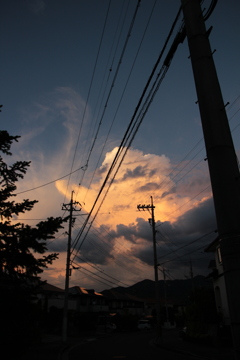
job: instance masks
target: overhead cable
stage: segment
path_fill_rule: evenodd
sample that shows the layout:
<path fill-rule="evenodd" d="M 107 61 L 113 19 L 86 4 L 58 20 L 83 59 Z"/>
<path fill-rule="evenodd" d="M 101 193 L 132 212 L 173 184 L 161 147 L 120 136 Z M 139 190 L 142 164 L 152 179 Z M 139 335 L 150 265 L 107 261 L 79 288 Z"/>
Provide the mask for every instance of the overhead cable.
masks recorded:
<path fill-rule="evenodd" d="M 109 12 L 110 7 L 111 3 L 111 0 L 109 0 L 107 11 L 105 18 L 103 29 L 101 35 L 100 43 L 99 44 L 97 54 L 91 79 L 89 88 L 85 105 L 83 113 L 77 140 L 73 157 L 70 173 L 71 174 L 73 167 L 76 155 L 80 137 L 84 119 L 85 117 L 87 107 L 92 87 L 93 81 L 95 74 L 96 68 L 98 61 L 99 56 L 103 38 L 105 30 Z M 70 180 L 70 176 L 68 182 L 67 186 L 66 193 L 69 185 Z"/>
<path fill-rule="evenodd" d="M 95 219 L 100 208 L 104 201 L 109 190 L 120 167 L 124 158 L 145 115 L 164 77 L 173 57 L 177 48 L 173 51 L 171 46 L 171 57 L 168 52 L 168 54 L 164 62 L 164 64 L 160 72 L 157 76 L 158 82 L 156 79 L 145 101 L 141 110 L 142 113 L 140 118 L 140 122 L 134 121 L 138 111 L 142 103 L 151 81 L 154 75 L 168 43 L 178 20 L 181 12 L 181 6 L 180 8 L 170 30 L 169 34 L 162 49 L 155 65 L 144 89 L 127 129 L 111 165 L 95 201 L 91 210 L 86 220 L 84 225 L 77 236 L 75 243 L 75 247 L 81 236 L 87 224 L 98 201 L 103 190 L 106 185 L 109 178 L 121 154 L 124 150 L 124 146 L 129 138 L 135 126 L 135 129 L 133 135 L 125 149 L 124 155 L 123 155 L 112 179 L 110 183 L 103 199 L 99 207 L 97 212 L 94 216 L 82 241 L 78 248 L 77 252 L 79 252 L 83 244 L 90 229 L 91 225 Z M 162 75 L 159 80 L 158 78 L 162 72 Z"/>
<path fill-rule="evenodd" d="M 155 2 L 153 5 L 147 24 L 146 24 L 144 32 L 136 53 L 136 55 L 132 65 L 126 82 L 119 101 L 117 108 L 113 117 L 112 122 L 107 135 L 101 151 L 99 157 L 99 159 L 96 165 L 95 170 L 93 174 L 89 184 L 88 189 L 88 191 L 95 175 L 95 173 L 97 169 L 102 155 L 107 141 L 113 125 L 118 111 L 122 100 L 126 89 L 128 84 L 133 70 L 138 56 L 148 27 L 154 10 L 157 0 L 155 0 Z M 85 196 L 86 197 L 87 193 Z"/>

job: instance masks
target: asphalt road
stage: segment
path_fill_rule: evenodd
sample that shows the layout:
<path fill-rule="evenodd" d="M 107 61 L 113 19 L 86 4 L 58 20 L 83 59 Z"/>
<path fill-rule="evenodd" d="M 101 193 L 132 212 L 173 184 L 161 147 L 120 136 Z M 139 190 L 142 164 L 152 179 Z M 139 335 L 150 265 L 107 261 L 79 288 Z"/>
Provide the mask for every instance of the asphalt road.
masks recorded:
<path fill-rule="evenodd" d="M 173 360 L 196 360 L 196 357 L 184 354 L 176 353 L 174 348 L 172 351 L 162 349 L 154 345 L 152 341 L 156 334 L 152 331 L 147 331 L 145 332 L 121 333 L 114 333 L 101 338 L 89 338 L 74 346 L 68 351 L 68 360 L 93 359 L 103 359 L 107 360 L 112 359 L 141 360 L 152 360 L 156 359 Z"/>

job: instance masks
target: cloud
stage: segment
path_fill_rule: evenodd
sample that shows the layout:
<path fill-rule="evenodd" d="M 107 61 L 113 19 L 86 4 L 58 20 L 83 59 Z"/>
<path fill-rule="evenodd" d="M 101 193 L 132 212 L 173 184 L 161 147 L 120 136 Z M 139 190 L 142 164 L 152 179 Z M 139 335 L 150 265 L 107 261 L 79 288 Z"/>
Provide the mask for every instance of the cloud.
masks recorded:
<path fill-rule="evenodd" d="M 156 236 L 158 245 L 159 264 L 167 262 L 166 266 L 176 274 L 179 269 L 184 267 L 184 261 L 189 261 L 190 257 L 193 259 L 194 266 L 197 271 L 201 273 L 207 273 L 207 266 L 206 264 L 209 260 L 209 256 L 203 253 L 204 248 L 216 238 L 217 234 L 213 231 L 217 229 L 213 204 L 212 199 L 207 199 L 194 208 L 184 214 L 176 221 L 172 223 L 168 221 L 163 223 L 157 222 L 156 225 L 157 232 Z M 139 245 L 133 246 L 131 253 L 132 255 L 149 264 L 153 264 L 153 253 L 152 246 L 150 246 L 149 241 L 146 237 L 142 236 L 142 239 L 148 240 Z M 129 225 L 129 232 L 131 233 L 133 227 Z M 145 222 L 145 228 L 147 228 L 147 222 Z M 177 265 L 178 269 L 176 272 L 176 266 Z M 127 230 L 125 227 L 125 231 L 127 234 Z"/>
<path fill-rule="evenodd" d="M 122 181 L 129 180 L 127 179 L 132 179 L 136 178 L 143 177 L 147 176 L 147 167 L 138 166 L 132 170 L 130 169 L 126 169 L 126 171 L 124 175 L 123 176 Z"/>
<path fill-rule="evenodd" d="M 158 184 L 153 182 L 150 182 L 146 184 L 141 186 L 135 190 L 139 191 L 137 192 L 148 192 L 153 190 L 154 191 L 158 186 Z"/>
<path fill-rule="evenodd" d="M 127 153 L 110 188 L 104 187 L 87 225 L 74 251 L 74 261 L 82 268 L 73 272 L 71 283 L 88 287 L 91 283 L 91 272 L 98 275 L 102 272 L 115 278 L 115 282 L 121 281 L 130 284 L 146 278 L 153 278 L 153 252 L 152 229 L 148 219 L 152 217 L 149 211 L 138 211 L 137 204 L 149 204 L 152 196 L 154 202 L 159 262 L 162 263 L 168 261 L 166 265 L 176 277 L 182 276 L 185 268 L 184 262 L 189 261 L 188 251 L 192 253 L 195 271 L 203 271 L 207 266 L 204 262 L 207 256 L 198 252 L 198 242 L 189 243 L 216 228 L 208 176 L 205 161 L 189 170 L 188 163 L 182 163 L 180 170 L 166 155 L 146 154 L 138 149 L 130 148 Z M 19 182 L 18 192 L 33 188 L 34 191 L 18 195 L 19 200 L 27 197 L 40 200 L 31 213 L 32 219 L 43 219 L 49 216 L 59 216 L 63 214 L 62 203 L 69 204 L 72 190 L 74 190 L 74 200 L 82 204 L 81 213 L 77 216 L 72 235 L 72 241 L 74 245 L 84 220 L 84 216 L 91 211 L 119 147 L 113 147 L 100 157 L 101 140 L 94 147 L 90 163 L 83 167 L 85 150 L 90 144 L 87 130 L 91 121 L 91 113 L 81 96 L 71 88 L 60 87 L 51 93 L 45 95 L 24 112 L 23 133 L 13 157 L 23 160 L 32 160 L 31 166 L 23 181 Z M 67 226 L 58 235 L 56 240 L 49 243 L 49 251 L 60 253 L 60 257 L 54 265 L 56 270 L 52 267 L 44 272 L 47 279 L 58 286 L 64 278 L 65 271 L 67 240 Z M 70 172 L 75 155 L 74 169 L 79 166 L 79 170 L 70 177 L 59 179 Z M 206 244 L 211 238 L 203 238 L 200 243 Z M 86 234 L 80 252 L 76 252 Z M 24 214 L 22 219 L 27 219 L 30 214 Z M 81 138 L 77 138 L 81 128 Z M 87 231 L 94 216 L 94 221 Z M 112 180 L 110 176 L 106 184 Z"/>
<path fill-rule="evenodd" d="M 39 200 L 30 214 L 26 213 L 21 216 L 22 219 L 43 219 L 49 216 L 58 216 L 62 214 L 62 205 L 67 192 L 60 192 L 55 184 L 55 180 L 64 176 L 70 172 L 73 156 L 76 146 L 79 130 L 79 117 L 81 117 L 85 108 L 85 103 L 79 94 L 72 89 L 60 87 L 49 93 L 44 95 L 33 104 L 23 110 L 22 115 L 22 133 L 18 143 L 13 145 L 12 151 L 13 155 L 9 160 L 13 161 L 22 160 L 31 161 L 31 165 L 23 179 L 18 182 L 17 193 L 20 193 L 17 198 L 18 201 L 26 197 Z M 88 121 L 88 110 L 86 106 L 85 117 L 85 121 Z M 70 197 L 71 189 L 68 190 L 69 197 L 66 198 L 66 203 Z M 33 189 L 33 191 L 24 192 Z M 31 223 L 37 223 L 37 220 Z"/>
<path fill-rule="evenodd" d="M 65 157 L 69 162 L 69 156 L 72 156 L 76 146 L 79 132 L 80 132 L 82 121 L 88 122 L 89 111 L 84 101 L 78 93 L 71 88 L 65 87 L 58 87 L 53 91 L 43 95 L 40 99 L 22 111 L 22 140 L 22 146 L 31 148 L 31 154 L 33 155 L 40 152 L 46 155 L 53 154 L 56 158 L 56 151 L 58 154 L 60 150 Z M 81 149 L 82 144 L 79 144 Z"/>
<path fill-rule="evenodd" d="M 131 224 L 127 226 L 123 224 L 121 224 L 117 225 L 116 237 L 120 237 L 122 236 L 126 239 L 135 244 L 137 244 L 143 239 L 147 241 L 151 241 L 152 235 L 151 236 L 151 231 L 149 231 L 150 227 L 148 222 L 141 218 L 137 218 L 135 224 Z"/>
<path fill-rule="evenodd" d="M 100 225 L 99 227 L 92 227 L 92 231 L 88 234 L 87 238 L 82 245 L 82 239 L 76 247 L 77 250 L 79 245 L 81 245 L 81 251 L 77 258 L 80 263 L 86 261 L 90 262 L 94 264 L 103 265 L 109 264 L 110 261 L 114 261 L 114 250 L 115 240 L 116 236 L 114 231 L 113 231 L 107 226 Z"/>
<path fill-rule="evenodd" d="M 146 154 L 136 149 L 130 149 L 112 185 L 99 209 L 97 205 L 93 215 L 97 212 L 96 221 L 85 239 L 80 252 L 81 263 L 86 256 L 93 265 L 106 266 L 109 272 L 114 262 L 116 268 L 119 258 L 124 259 L 125 267 L 128 262 L 134 264 L 132 268 L 144 277 L 152 273 L 151 268 L 153 264 L 153 246 L 152 231 L 149 221 L 151 214 L 147 211 L 138 212 L 137 207 L 139 203 L 150 204 L 150 196 L 154 194 L 155 215 L 157 230 L 157 240 L 162 262 L 167 261 L 169 269 L 173 271 L 177 277 L 184 272 L 186 259 L 190 261 L 188 253 L 192 253 L 193 259 L 197 262 L 193 265 L 200 271 L 207 272 L 207 264 L 203 262 L 209 257 L 204 254 L 199 255 L 197 238 L 207 246 L 216 234 L 205 238 L 205 234 L 216 229 L 216 224 L 210 190 L 202 191 L 202 186 L 209 185 L 205 171 L 192 171 L 191 176 L 194 182 L 194 186 L 189 188 L 190 174 L 181 181 L 174 181 L 172 173 L 173 166 L 168 158 L 164 155 Z M 87 214 L 95 200 L 102 183 L 118 149 L 114 149 L 106 154 L 92 183 L 88 189 L 81 186 L 81 194 L 87 193 L 83 209 Z M 66 181 L 59 181 L 56 185 L 63 194 L 66 190 Z M 75 194 L 80 190 L 76 184 Z M 81 202 L 81 196 L 76 198 Z M 203 182 L 199 179 L 202 174 Z M 111 236 L 106 235 L 110 230 Z M 143 268 L 146 275 L 142 274 Z"/>
<path fill-rule="evenodd" d="M 59 253 L 66 252 L 68 239 L 66 233 L 63 233 L 63 237 L 62 235 L 60 239 L 59 238 L 53 241 L 50 240 L 47 244 L 47 245 L 49 252 L 55 252 Z"/>
<path fill-rule="evenodd" d="M 190 210 L 185 213 L 179 217 L 176 223 L 178 225 L 185 228 L 187 232 L 193 234 L 201 232 L 207 233 L 209 231 L 217 229 L 216 219 L 214 210 L 213 199 L 209 198 L 200 202 L 197 206 Z"/>
<path fill-rule="evenodd" d="M 175 186 L 173 187 L 168 191 L 163 192 L 161 196 L 161 198 L 165 198 L 166 196 L 176 193 L 177 189 L 177 187 Z"/>
<path fill-rule="evenodd" d="M 181 278 L 189 275 L 190 260 L 195 273 L 196 274 L 208 275 L 208 264 L 212 255 L 204 253 L 204 249 L 214 240 L 217 235 L 214 231 L 216 228 L 216 224 L 212 199 L 207 199 L 197 206 L 181 216 L 178 220 L 172 223 L 168 221 L 162 223 L 156 222 L 157 235 L 156 233 L 158 261 L 160 265 L 162 264 L 170 273 L 173 278 Z M 131 263 L 133 269 L 139 273 L 141 277 L 146 278 L 153 276 L 153 264 L 154 260 L 153 253 L 153 240 L 152 229 L 148 220 L 138 217 L 135 223 L 126 224 L 118 224 L 115 231 L 111 232 L 111 247 L 102 244 L 100 239 L 94 243 L 90 240 L 88 244 L 88 239 L 83 247 L 85 256 L 90 256 L 94 264 L 109 264 L 107 271 L 109 274 L 112 262 L 117 266 L 119 257 L 125 263 Z M 115 268 L 116 278 L 119 278 L 119 274 Z M 118 251 L 120 241 L 122 248 Z M 124 277 L 121 275 L 120 279 L 124 282 Z M 125 280 L 130 277 L 127 273 Z M 102 262 L 103 259 L 108 261 Z"/>

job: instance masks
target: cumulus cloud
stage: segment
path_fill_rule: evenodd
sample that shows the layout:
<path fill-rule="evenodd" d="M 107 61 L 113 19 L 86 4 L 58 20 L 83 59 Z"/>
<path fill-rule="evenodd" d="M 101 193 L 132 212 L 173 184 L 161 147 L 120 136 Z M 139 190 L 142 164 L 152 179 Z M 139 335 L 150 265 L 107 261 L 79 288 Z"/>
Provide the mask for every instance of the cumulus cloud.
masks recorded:
<path fill-rule="evenodd" d="M 215 231 L 216 229 L 216 223 L 212 199 L 208 199 L 195 208 L 191 209 L 187 213 L 182 215 L 178 220 L 172 223 L 168 221 L 162 223 L 156 221 L 156 235 L 158 260 L 160 267 L 163 266 L 168 270 L 173 278 L 177 278 L 189 275 L 190 260 L 195 273 L 206 275 L 208 272 L 208 264 L 212 254 L 204 254 L 204 249 L 214 240 L 217 235 Z M 127 225 L 121 224 L 117 225 L 117 229 L 115 233 L 116 239 L 120 239 L 129 242 L 128 250 L 124 255 L 129 257 L 129 261 L 133 261 L 133 259 L 140 261 L 134 268 L 146 273 L 145 278 L 150 274 L 152 278 L 151 269 L 154 263 L 153 254 L 153 239 L 152 230 L 149 221 L 142 218 L 137 218 L 136 223 L 132 223 Z"/>
<path fill-rule="evenodd" d="M 204 246 L 198 251 L 199 243 L 195 240 L 199 238 L 202 244 L 207 246 L 210 241 L 214 238 L 216 226 L 212 200 L 206 173 L 203 168 L 202 173 L 198 169 L 191 174 L 195 185 L 189 188 L 190 177 L 185 177 L 186 185 L 183 181 L 175 180 L 172 174 L 173 165 L 165 155 L 146 154 L 136 149 L 130 149 L 127 154 L 111 187 L 102 204 L 103 194 L 92 215 L 97 213 L 96 222 L 90 226 L 90 230 L 85 239 L 78 254 L 78 262 L 83 265 L 85 260 L 110 272 L 118 277 L 120 268 L 116 269 L 120 258 L 125 267 L 131 262 L 133 271 L 139 273 L 139 278 L 153 276 L 152 268 L 153 262 L 153 246 L 151 225 L 149 221 L 151 214 L 147 211 L 141 212 L 137 211 L 137 204 L 150 204 L 150 195 L 154 196 L 155 214 L 157 233 L 158 251 L 161 263 L 167 262 L 169 269 L 175 273 L 177 277 L 183 276 L 186 260 L 188 261 L 191 253 L 195 262 L 194 266 L 196 270 L 205 273 L 207 268 L 208 255 L 198 253 Z M 84 199 L 83 212 L 89 213 L 117 151 L 117 147 L 111 151 L 107 152 L 101 164 L 95 174 L 94 180 L 87 189 L 82 186 L 77 199 L 80 203 L 82 194 L 87 194 Z M 65 194 L 67 182 L 61 179 L 56 185 L 59 191 Z M 120 275 L 125 274 L 125 280 L 130 278 L 127 270 Z M 76 184 L 74 193 L 78 193 L 79 188 Z M 207 190 L 202 191 L 203 185 L 208 185 Z M 201 173 L 203 181 L 198 180 Z M 204 236 L 209 232 L 213 232 L 208 236 Z M 85 264 L 90 270 L 89 264 Z M 136 273 L 132 278 L 136 279 Z"/>
<path fill-rule="evenodd" d="M 24 181 L 19 183 L 17 199 L 26 198 L 24 190 L 35 188 L 34 192 L 28 192 L 27 197 L 40 200 L 31 214 L 32 219 L 43 219 L 49 216 L 58 216 L 63 214 L 62 203 L 69 204 L 72 190 L 74 190 L 74 200 L 82 205 L 81 216 L 77 217 L 72 234 L 72 239 L 74 246 L 74 260 L 82 270 L 74 270 L 70 282 L 82 286 L 91 284 L 90 275 L 104 273 L 130 285 L 145 278 L 153 278 L 153 254 L 152 229 L 149 220 L 151 213 L 147 211 L 138 211 L 137 204 L 149 204 L 152 196 L 154 201 L 159 263 L 169 262 L 165 265 L 179 276 L 183 276 L 180 270 L 184 268 L 183 263 L 188 258 L 185 254 L 192 252 L 197 272 L 208 266 L 202 262 L 205 256 L 196 251 L 198 243 L 193 241 L 216 227 L 208 175 L 205 161 L 194 167 L 190 172 L 186 162 L 179 171 L 166 155 L 146 154 L 138 149 L 130 148 L 109 189 L 111 178 L 107 180 L 99 199 L 95 202 L 104 181 L 119 147 L 114 147 L 103 154 L 103 158 L 99 157 L 101 141 L 97 143 L 92 155 L 96 168 L 92 165 L 84 167 L 84 149 L 90 145 L 86 142 L 91 114 L 80 95 L 71 88 L 58 88 L 50 94 L 45 95 L 24 113 L 23 135 L 16 147 L 18 159 L 32 160 L 31 168 L 26 175 Z M 67 239 L 64 228 L 55 241 L 49 243 L 49 251 L 60 252 L 60 257 L 55 264 L 55 268 L 48 269 L 44 273 L 51 283 L 59 284 L 64 279 Z M 75 243 L 86 215 L 92 210 L 94 204 L 94 209 L 82 237 Z M 61 178 L 70 172 L 74 155 L 76 160 L 73 166 L 80 169 L 70 177 Z M 79 252 L 76 252 L 85 234 L 86 236 Z M 79 128 L 82 136 L 77 148 Z M 50 132 L 57 135 L 53 137 L 47 136 Z M 29 215 L 24 213 L 23 218 L 27 219 Z M 211 239 L 203 238 L 206 243 Z"/>

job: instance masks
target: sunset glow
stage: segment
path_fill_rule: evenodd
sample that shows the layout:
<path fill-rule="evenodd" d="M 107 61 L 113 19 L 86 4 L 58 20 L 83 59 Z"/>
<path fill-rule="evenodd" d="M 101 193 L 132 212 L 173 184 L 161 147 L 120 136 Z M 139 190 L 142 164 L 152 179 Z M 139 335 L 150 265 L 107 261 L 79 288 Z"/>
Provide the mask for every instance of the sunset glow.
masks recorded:
<path fill-rule="evenodd" d="M 216 223 L 208 167 L 196 94 L 186 40 L 177 50 L 167 74 L 145 114 L 146 106 L 140 114 L 143 118 L 130 142 L 128 151 L 124 139 L 143 92 L 179 7 L 180 2 L 157 2 L 155 9 L 153 0 L 142 1 L 131 34 L 127 37 L 136 4 L 133 0 L 127 10 L 122 1 L 113 1 L 107 16 L 108 1 L 96 0 L 67 3 L 41 1 L 41 8 L 36 0 L 16 3 L 14 7 L 9 2 L 4 3 L 3 40 L 5 46 L 2 65 L 3 109 L 1 113 L 2 127 L 12 135 L 20 135 L 19 143 L 13 144 L 11 162 L 22 160 L 31 161 L 31 166 L 23 179 L 17 183 L 16 202 L 26 198 L 39 200 L 32 211 L 12 219 L 33 226 L 50 216 L 65 216 L 69 213 L 63 209 L 63 204 L 69 204 L 73 190 L 76 204 L 75 220 L 72 232 L 71 284 L 100 291 L 109 287 L 128 286 L 147 278 L 154 279 L 152 231 L 149 211 L 137 210 L 138 204 L 149 204 L 153 198 L 159 264 L 165 266 L 171 279 L 189 277 L 189 262 L 191 258 L 195 275 L 207 273 L 211 254 L 205 254 L 204 249 L 216 236 Z M 214 27 L 210 41 L 218 50 L 214 56 L 224 97 L 230 104 L 227 110 L 237 155 L 240 149 L 239 134 L 240 113 L 239 62 L 239 4 L 221 1 L 206 25 Z M 49 252 L 59 252 L 59 259 L 41 275 L 43 279 L 56 286 L 64 288 L 68 224 L 48 245 Z M 110 171 L 119 149 L 120 153 L 112 172 Z M 84 223 L 90 213 L 88 223 Z M 176 26 L 174 37 L 178 30 Z"/>

